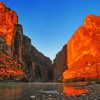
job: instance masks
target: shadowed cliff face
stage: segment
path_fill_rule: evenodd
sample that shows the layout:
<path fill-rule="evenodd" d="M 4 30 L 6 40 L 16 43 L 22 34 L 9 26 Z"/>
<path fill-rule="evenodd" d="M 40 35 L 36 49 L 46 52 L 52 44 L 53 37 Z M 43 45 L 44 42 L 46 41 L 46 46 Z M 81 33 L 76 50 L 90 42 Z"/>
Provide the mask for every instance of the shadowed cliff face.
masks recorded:
<path fill-rule="evenodd" d="M 53 63 L 54 69 L 54 81 L 61 81 L 63 76 L 62 75 L 63 72 L 66 68 L 67 70 L 67 61 L 66 63 L 67 59 L 67 51 L 66 53 L 67 49 L 67 45 L 65 45 L 61 51 L 57 54 L 55 59 L 54 60 L 54 65 Z"/>
<path fill-rule="evenodd" d="M 45 56 L 41 53 L 33 46 L 32 47 L 31 41 L 32 40 L 28 37 L 24 35 L 23 36 L 23 31 L 22 26 L 18 24 L 16 27 L 16 31 L 14 39 L 14 57 L 20 61 L 21 62 L 22 62 L 25 67 L 25 69 L 27 80 L 32 81 L 49 81 L 53 79 L 53 73 L 51 69 L 52 69 L 52 64 L 51 60 L 47 57 Z M 49 78 L 50 73 L 51 75 Z"/>
<path fill-rule="evenodd" d="M 23 30 L 22 25 L 19 25 L 18 22 L 18 18 L 16 14 L 17 13 L 8 8 L 1 2 L 0 3 L 0 51 L 2 51 L 6 52 L 8 56 L 13 58 L 11 59 L 15 58 L 18 61 L 23 64 L 24 67 L 21 68 L 24 68 L 25 73 L 25 77 L 27 80 L 28 81 L 48 81 L 52 80 L 53 76 L 52 77 L 53 73 L 52 70 L 53 66 L 52 68 L 52 63 L 50 59 L 49 58 L 45 56 L 40 52 L 33 46 L 32 47 L 31 40 L 31 39 L 23 34 Z M 17 70 L 16 66 L 15 69 Z M 5 39 L 5 41 L 2 40 Z"/>
<path fill-rule="evenodd" d="M 68 42 L 67 45 L 67 58 L 68 70 L 64 70 L 66 71 L 63 73 L 63 81 L 72 80 L 82 80 L 91 79 L 100 78 L 100 16 L 90 15 L 85 18 L 84 25 L 79 27 Z"/>

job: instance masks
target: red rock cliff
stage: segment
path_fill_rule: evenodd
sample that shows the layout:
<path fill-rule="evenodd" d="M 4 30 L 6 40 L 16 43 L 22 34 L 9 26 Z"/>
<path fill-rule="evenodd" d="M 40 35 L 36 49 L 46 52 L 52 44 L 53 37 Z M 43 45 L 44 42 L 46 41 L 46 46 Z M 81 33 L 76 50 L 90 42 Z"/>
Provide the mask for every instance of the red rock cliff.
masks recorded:
<path fill-rule="evenodd" d="M 17 17 L 16 12 L 13 11 L 6 7 L 5 4 L 4 5 L 1 1 L 0 4 L 0 35 L 5 37 L 6 39 L 6 43 L 9 45 L 11 45 L 13 36 L 15 31 L 15 26 L 18 22 L 18 18 Z"/>
<path fill-rule="evenodd" d="M 53 74 L 52 69 L 52 61 L 47 57 L 37 50 L 31 43 L 31 39 L 23 34 L 23 30 L 22 25 L 18 24 L 18 18 L 16 14 L 17 13 L 11 10 L 11 9 L 6 7 L 1 1 L 0 3 L 0 58 L 0 62 L 4 64 L 1 64 L 0 67 L 0 74 L 2 77 L 0 77 L 2 81 L 2 79 L 3 77 L 7 77 L 9 79 L 11 77 L 13 77 L 17 79 L 20 77 L 25 75 L 25 79 L 28 81 L 51 81 L 53 77 L 52 74 Z M 3 54 L 4 57 L 2 57 Z"/>
<path fill-rule="evenodd" d="M 84 25 L 80 26 L 76 31 L 68 42 L 67 45 L 67 59 L 68 69 L 64 71 L 63 76 L 63 81 L 70 80 L 71 78 L 71 80 L 88 79 L 100 78 L 100 16 L 90 15 L 85 18 Z"/>

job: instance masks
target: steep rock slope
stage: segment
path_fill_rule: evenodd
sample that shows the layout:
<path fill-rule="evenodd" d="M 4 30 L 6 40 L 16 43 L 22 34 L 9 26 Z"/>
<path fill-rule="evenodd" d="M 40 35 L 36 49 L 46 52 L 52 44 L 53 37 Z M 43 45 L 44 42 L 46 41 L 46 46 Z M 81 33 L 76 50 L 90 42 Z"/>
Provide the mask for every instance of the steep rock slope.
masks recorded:
<path fill-rule="evenodd" d="M 85 18 L 84 25 L 80 26 L 76 31 L 68 42 L 67 45 L 67 61 L 66 61 L 68 65 L 68 69 L 63 73 L 63 81 L 74 80 L 82 80 L 93 79 L 91 80 L 98 78 L 100 78 L 100 16 L 90 15 Z"/>
<path fill-rule="evenodd" d="M 0 80 L 21 80 L 23 78 L 24 74 L 23 65 L 19 62 L 5 53 L 2 51 L 0 51 Z"/>
<path fill-rule="evenodd" d="M 67 61 L 66 63 L 67 57 L 67 51 L 66 53 L 67 49 L 67 45 L 65 45 L 61 51 L 57 54 L 55 59 L 54 60 L 54 65 L 53 63 L 54 69 L 54 81 L 61 81 L 63 76 L 62 77 L 63 73 L 62 75 L 63 71 L 67 68 Z"/>
<path fill-rule="evenodd" d="M 5 37 L 6 39 L 6 43 L 9 45 L 11 45 L 13 39 L 15 28 L 15 26 L 18 22 L 18 18 L 16 14 L 17 13 L 13 11 L 6 7 L 5 4 L 4 5 L 1 1 L 0 4 L 0 35 Z"/>
<path fill-rule="evenodd" d="M 14 41 L 13 40 L 14 35 L 17 22 L 17 17 L 16 13 L 8 8 L 1 2 L 0 3 L 0 80 L 6 79 L 10 79 L 19 80 L 24 76 L 23 65 L 16 60 L 15 60 L 13 56 L 14 54 L 13 55 L 13 50 L 12 45 Z"/>
<path fill-rule="evenodd" d="M 0 40 L 1 38 L 0 47 L 1 52 L 2 50 L 7 53 L 10 57 L 14 58 L 18 61 L 23 64 L 24 68 L 23 66 L 25 73 L 25 78 L 29 81 L 50 81 L 48 80 L 52 79 L 52 64 L 51 60 L 47 57 L 45 56 L 41 53 L 33 46 L 32 47 L 31 40 L 31 39 L 23 34 L 23 30 L 22 25 L 18 24 L 18 18 L 16 14 L 17 13 L 11 10 L 11 9 L 6 7 L 1 1 L 0 4 Z M 5 39 L 5 42 L 2 42 L 3 39 Z"/>
<path fill-rule="evenodd" d="M 53 74 L 51 68 L 52 70 L 52 62 L 49 58 L 45 56 L 40 52 L 33 46 L 32 47 L 31 41 L 32 40 L 28 37 L 24 35 L 23 34 L 23 29 L 21 25 L 19 23 L 16 27 L 16 31 L 14 39 L 14 57 L 17 59 L 21 62 L 22 62 L 25 67 L 26 76 L 29 81 L 49 81 L 51 80 L 53 76 L 52 76 Z M 51 76 L 50 78 L 50 74 L 51 72 Z"/>

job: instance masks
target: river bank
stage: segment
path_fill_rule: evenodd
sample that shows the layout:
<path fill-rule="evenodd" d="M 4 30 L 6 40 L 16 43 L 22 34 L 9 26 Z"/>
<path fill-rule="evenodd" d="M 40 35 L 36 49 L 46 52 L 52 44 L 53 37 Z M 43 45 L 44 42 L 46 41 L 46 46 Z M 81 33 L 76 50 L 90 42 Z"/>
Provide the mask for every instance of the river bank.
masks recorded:
<path fill-rule="evenodd" d="M 100 84 L 96 84 L 94 83 L 90 84 L 86 82 L 77 82 L 79 83 L 74 82 L 65 84 L 66 83 L 41 83 L 37 82 L 33 83 L 27 83 L 17 82 L 19 83 L 13 82 L 6 82 L 8 83 L 1 82 L 0 85 L 0 100 L 100 100 Z"/>
<path fill-rule="evenodd" d="M 30 96 L 31 100 L 100 100 L 100 84 L 93 84 L 83 87 L 86 88 L 89 92 L 77 95 L 78 96 L 68 96 L 65 94 L 61 92 L 57 93 L 53 94 L 55 93 L 48 93 L 40 94 L 40 93 L 39 91 L 36 95 L 32 95 Z"/>

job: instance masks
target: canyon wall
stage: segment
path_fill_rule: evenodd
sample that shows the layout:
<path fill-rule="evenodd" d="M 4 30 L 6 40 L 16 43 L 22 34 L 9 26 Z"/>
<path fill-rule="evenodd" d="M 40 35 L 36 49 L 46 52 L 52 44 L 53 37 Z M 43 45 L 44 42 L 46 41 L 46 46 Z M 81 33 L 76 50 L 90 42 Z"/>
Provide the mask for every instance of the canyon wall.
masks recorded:
<path fill-rule="evenodd" d="M 62 75 L 63 72 L 66 68 L 67 70 L 67 61 L 66 63 L 67 57 L 67 51 L 66 53 L 67 49 L 67 45 L 66 44 L 58 54 L 57 54 L 55 59 L 54 60 L 54 65 L 53 63 L 54 67 L 54 81 L 62 81 L 63 76 Z"/>
<path fill-rule="evenodd" d="M 5 6 L 5 3 L 4 5 L 1 1 L 0 4 L 0 80 L 4 80 L 4 81 L 9 79 L 10 80 L 21 80 L 24 76 L 25 73 L 24 72 L 23 66 L 21 62 L 19 62 L 13 57 L 14 53 L 14 47 L 13 49 L 14 44 L 14 40 L 13 38 L 16 31 L 16 26 L 18 22 L 18 18 L 16 14 L 17 13 L 13 11 Z"/>
<path fill-rule="evenodd" d="M 69 80 L 73 81 L 76 80 L 74 81 L 81 80 L 89 80 L 89 79 L 91 80 L 100 78 L 100 51 L 99 53 L 100 49 L 100 16 L 90 15 L 86 17 L 84 21 L 84 25 L 80 26 L 76 31 L 68 42 L 67 45 L 67 62 L 66 60 L 68 67 L 68 69 L 64 71 L 63 76 L 63 80 L 64 82 Z"/>
<path fill-rule="evenodd" d="M 13 55 L 13 48 L 12 47 L 14 34 L 16 29 L 15 30 L 17 23 L 18 25 L 18 18 L 16 12 L 15 12 L 10 9 L 6 7 L 4 3 L 0 2 L 0 36 L 4 37 L 6 41 L 6 45 L 7 44 L 9 48 L 8 52 L 12 57 Z"/>
<path fill-rule="evenodd" d="M 30 81 L 48 81 L 52 80 L 53 76 L 52 75 L 53 74 L 51 68 L 52 70 L 52 61 L 50 60 L 51 59 L 45 56 L 40 52 L 33 46 L 32 47 L 31 41 L 32 40 L 28 37 L 24 35 L 23 36 L 23 31 L 22 26 L 18 24 L 16 27 L 16 31 L 14 39 L 14 57 L 20 61 L 21 62 L 22 62 L 25 67 L 25 70 L 27 78 Z M 50 74 L 51 73 L 51 76 Z"/>
<path fill-rule="evenodd" d="M 53 78 L 53 74 L 52 69 L 53 69 L 52 65 L 52 61 L 50 60 L 51 59 L 45 56 L 40 52 L 33 46 L 32 47 L 31 40 L 31 39 L 23 34 L 23 30 L 22 25 L 18 24 L 18 18 L 16 12 L 12 11 L 11 9 L 6 7 L 4 3 L 0 2 L 0 38 L 1 40 L 3 39 L 6 41 L 2 43 L 2 41 L 0 43 L 0 48 L 1 48 L 0 50 L 4 52 L 6 52 L 6 54 L 10 57 L 11 57 L 19 62 L 23 65 L 23 67 L 25 74 L 24 76 L 25 80 L 30 81 L 51 81 Z M 4 48 L 6 45 L 6 49 Z"/>

